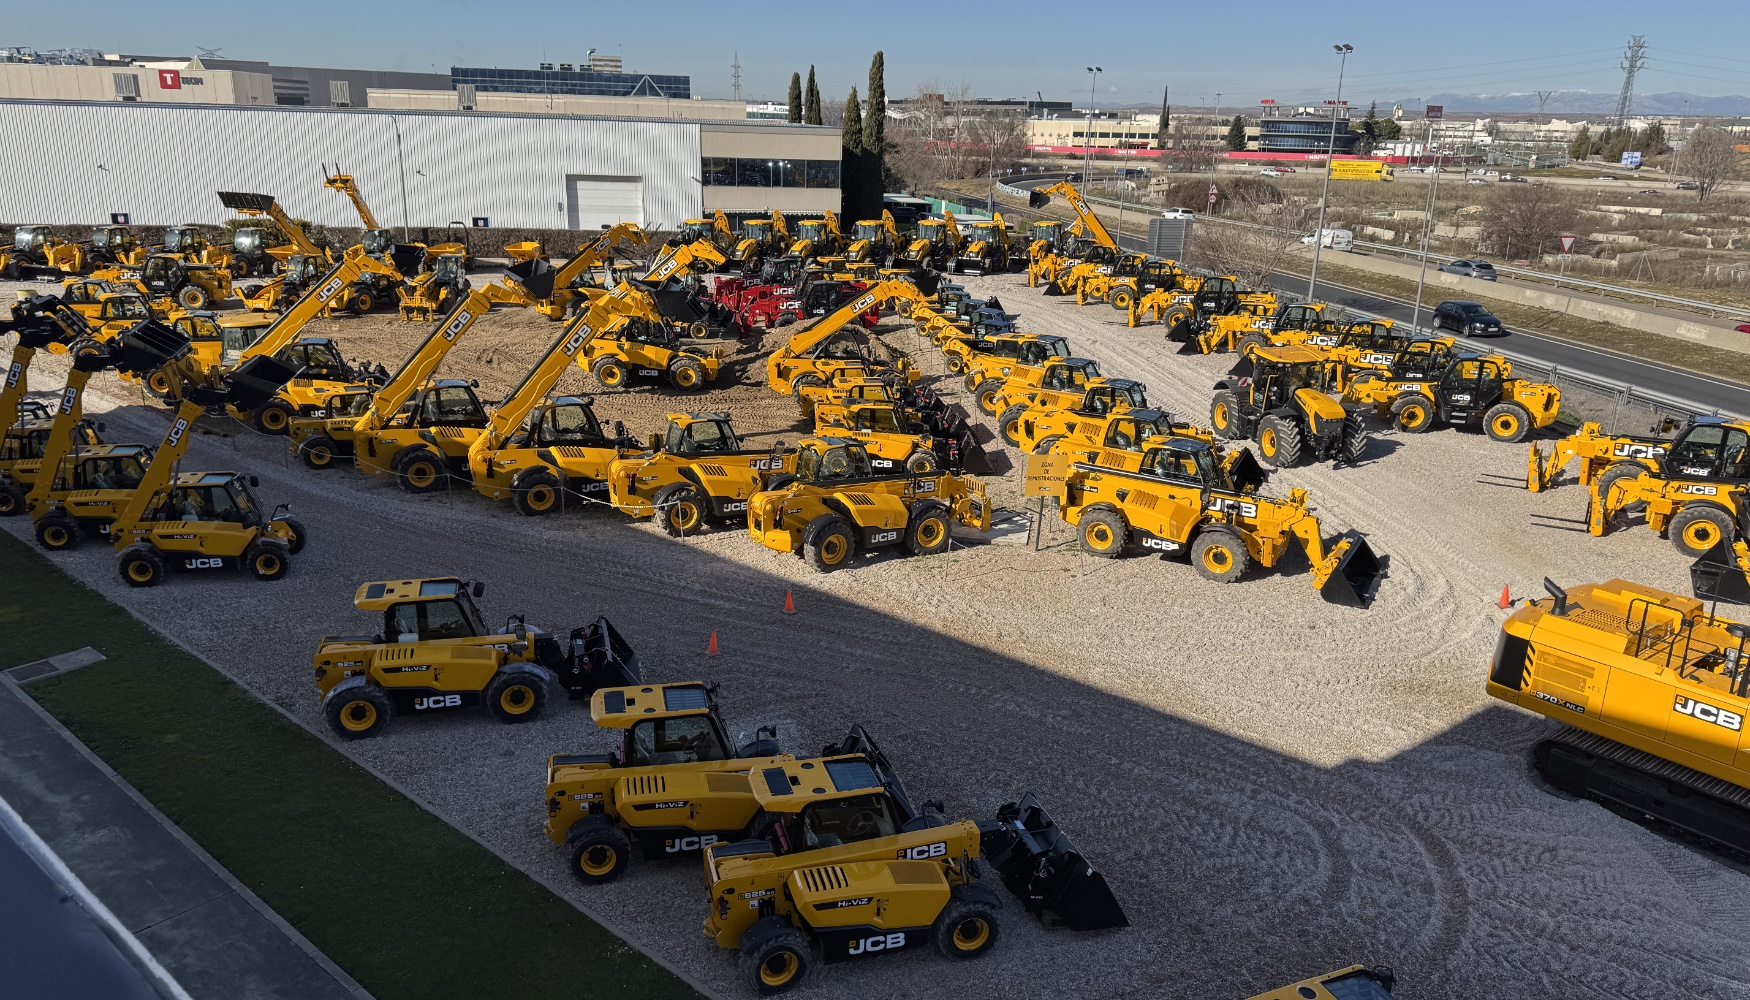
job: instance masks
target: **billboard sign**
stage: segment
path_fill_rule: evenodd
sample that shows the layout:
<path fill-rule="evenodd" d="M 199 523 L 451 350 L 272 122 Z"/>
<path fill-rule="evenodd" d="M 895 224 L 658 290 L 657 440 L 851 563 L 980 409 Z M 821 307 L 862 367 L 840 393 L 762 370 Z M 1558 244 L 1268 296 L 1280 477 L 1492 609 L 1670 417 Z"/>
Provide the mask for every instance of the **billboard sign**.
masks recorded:
<path fill-rule="evenodd" d="M 1428 120 L 1443 120 L 1443 105 L 1430 105 L 1425 106 L 1425 118 Z"/>
<path fill-rule="evenodd" d="M 1642 153 L 1638 151 L 1626 151 L 1622 153 L 1621 162 L 1623 166 L 1635 169 L 1638 169 L 1641 165 L 1641 161 Z"/>

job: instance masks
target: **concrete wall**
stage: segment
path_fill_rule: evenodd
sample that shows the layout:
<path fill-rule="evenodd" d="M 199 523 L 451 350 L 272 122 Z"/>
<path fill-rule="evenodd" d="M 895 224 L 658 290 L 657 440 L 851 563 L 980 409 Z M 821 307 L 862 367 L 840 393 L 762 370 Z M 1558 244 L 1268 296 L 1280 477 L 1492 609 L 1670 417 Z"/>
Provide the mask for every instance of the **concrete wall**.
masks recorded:
<path fill-rule="evenodd" d="M 641 98 L 599 97 L 523 94 L 481 91 L 477 93 L 475 110 L 480 112 L 727 121 L 746 120 L 746 102 Z M 370 88 L 365 95 L 354 94 L 355 103 L 363 97 L 373 109 L 454 111 L 459 109 L 458 94 L 453 90 L 416 90 Z"/>
<path fill-rule="evenodd" d="M 115 74 L 130 74 L 136 77 L 140 102 L 192 104 L 274 105 L 272 78 L 266 74 L 221 70 L 187 69 L 179 71 L 180 88 L 167 90 L 160 86 L 160 75 L 157 69 L 134 66 L 66 66 L 0 62 L 0 99 L 23 99 L 116 101 Z"/>

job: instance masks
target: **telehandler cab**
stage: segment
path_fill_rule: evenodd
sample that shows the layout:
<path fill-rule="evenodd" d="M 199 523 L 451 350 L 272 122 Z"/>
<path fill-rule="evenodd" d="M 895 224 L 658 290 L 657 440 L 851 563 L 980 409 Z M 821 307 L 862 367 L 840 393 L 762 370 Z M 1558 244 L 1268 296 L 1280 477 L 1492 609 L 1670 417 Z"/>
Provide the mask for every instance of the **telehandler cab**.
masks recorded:
<path fill-rule="evenodd" d="M 1034 453 L 1043 438 L 1073 433 L 1089 419 L 1101 420 L 1119 411 L 1147 409 L 1146 386 L 1133 380 L 1100 378 L 1089 381 L 1074 398 L 1064 398 L 1064 394 L 1055 392 L 1010 404 L 997 417 L 998 434 L 1007 443 L 1027 453 Z"/>
<path fill-rule="evenodd" d="M 538 719 L 553 692 L 562 690 L 572 699 L 588 698 L 598 689 L 635 685 L 641 681 L 638 662 L 605 618 L 571 630 L 566 639 L 527 624 L 521 615 L 511 615 L 503 628 L 489 633 L 477 603 L 485 584 L 444 577 L 363 583 L 354 594 L 354 606 L 362 611 L 383 613 L 383 628 L 378 635 L 325 635 L 313 658 L 315 680 L 325 716 L 336 735 L 349 740 L 381 736 L 393 716 L 484 706 L 503 723 L 524 723 Z"/>
<path fill-rule="evenodd" d="M 1073 357 L 1048 357 L 1043 364 L 1003 366 L 998 371 L 1008 370 L 1008 374 L 987 375 L 971 389 L 979 409 L 995 418 L 1015 406 L 1048 400 L 1060 405 L 1073 405 L 1082 400 L 1088 387 L 1105 381 L 1096 362 L 1089 359 Z M 967 375 L 968 382 L 981 369 L 969 368 Z"/>
<path fill-rule="evenodd" d="M 796 453 L 778 443 L 769 449 L 745 449 L 735 432 L 728 413 L 670 413 L 665 436 L 652 439 L 648 451 L 623 455 L 612 462 L 608 473 L 609 501 L 620 511 L 634 517 L 651 516 L 668 534 L 680 537 L 703 530 L 706 526 L 745 522 L 748 500 L 756 493 L 779 486 L 793 478 Z"/>
<path fill-rule="evenodd" d="M 1713 416 L 1696 416 L 1668 445 L 1668 451 L 1657 460 L 1658 470 L 1639 470 L 1627 464 L 1615 475 L 1609 469 L 1593 483 L 1588 505 L 1588 531 L 1595 536 L 1605 535 L 1619 514 L 1640 510 L 1648 527 L 1669 538 L 1679 552 L 1696 559 L 1722 543 L 1728 544 L 1749 533 L 1743 529 L 1750 508 L 1750 423 Z"/>
<path fill-rule="evenodd" d="M 1227 439 L 1251 439 L 1257 443 L 1264 463 L 1278 468 L 1327 459 L 1339 464 L 1356 462 L 1368 447 L 1365 407 L 1345 404 L 1335 389 L 1341 376 L 1341 366 L 1307 347 L 1255 348 L 1253 375 L 1243 378 L 1230 378 L 1217 382 L 1211 405 L 1211 426 L 1215 433 Z"/>
<path fill-rule="evenodd" d="M 130 226 L 123 225 L 94 226 L 88 256 L 91 263 L 137 268 L 143 264 L 147 256 L 147 250 L 140 242 Z"/>
<path fill-rule="evenodd" d="M 65 240 L 56 235 L 52 227 L 47 225 L 23 225 L 15 228 L 11 248 L 0 268 L 0 280 L 58 280 L 66 274 L 77 274 L 86 270 L 88 248 L 83 244 Z"/>

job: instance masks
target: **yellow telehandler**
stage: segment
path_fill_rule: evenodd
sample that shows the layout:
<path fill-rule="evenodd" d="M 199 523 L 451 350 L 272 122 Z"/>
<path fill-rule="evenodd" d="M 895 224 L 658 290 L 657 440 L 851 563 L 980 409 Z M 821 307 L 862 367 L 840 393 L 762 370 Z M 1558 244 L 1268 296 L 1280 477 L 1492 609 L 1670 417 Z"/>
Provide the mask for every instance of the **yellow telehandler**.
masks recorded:
<path fill-rule="evenodd" d="M 1227 439 L 1250 439 L 1258 443 L 1261 459 L 1272 467 L 1288 467 L 1307 461 L 1330 460 L 1338 464 L 1358 462 L 1368 443 L 1365 406 L 1345 402 L 1341 389 L 1342 366 L 1308 347 L 1254 348 L 1252 376 L 1226 379 L 1217 382 L 1211 404 L 1211 426 L 1215 433 Z"/>
<path fill-rule="evenodd" d="M 1554 385 L 1511 376 L 1497 358 L 1471 353 L 1422 354 L 1411 366 L 1392 365 L 1384 370 L 1348 371 L 1344 399 L 1371 407 L 1379 416 L 1388 417 L 1399 430 L 1409 433 L 1425 432 L 1437 424 L 1480 424 L 1491 439 L 1511 443 L 1521 442 L 1532 429 L 1552 426 L 1559 414 L 1561 390 Z"/>
<path fill-rule="evenodd" d="M 623 455 L 612 462 L 608 472 L 609 500 L 620 511 L 633 517 L 650 517 L 669 534 L 679 537 L 698 532 L 709 526 L 745 522 L 748 500 L 756 493 L 784 484 L 794 475 L 796 451 L 785 449 L 780 441 L 769 449 L 744 449 L 727 413 L 670 413 L 666 433 L 646 451 Z"/>
<path fill-rule="evenodd" d="M 49 225 L 23 225 L 15 227 L 12 246 L 0 266 L 0 280 L 57 280 L 67 274 L 80 274 L 87 269 L 88 249 L 84 244 L 61 239 Z"/>
<path fill-rule="evenodd" d="M 872 308 L 899 301 L 913 305 L 926 304 L 935 287 L 924 288 L 912 279 L 894 278 L 875 283 L 834 312 L 791 336 L 790 341 L 768 357 L 768 385 L 774 392 L 796 396 L 802 387 L 827 385 L 839 369 L 854 368 L 895 385 L 918 381 L 921 376 L 902 354 L 892 363 L 874 356 L 868 344 L 868 338 L 855 321 Z M 929 275 L 921 275 L 920 280 L 929 285 Z"/>
<path fill-rule="evenodd" d="M 1750 506 L 1750 422 L 1698 415 L 1670 442 L 1666 454 L 1657 460 L 1657 471 L 1626 467 L 1618 474 L 1605 473 L 1592 483 L 1588 509 L 1588 531 L 1595 536 L 1603 536 L 1620 514 L 1639 511 L 1647 526 L 1669 539 L 1679 552 L 1696 559 L 1722 543 L 1730 544 L 1744 534 L 1742 527 Z"/>
<path fill-rule="evenodd" d="M 1598 422 L 1584 422 L 1578 431 L 1555 442 L 1547 455 L 1535 441 L 1530 447 L 1527 474 L 1527 489 L 1533 493 L 1553 488 L 1560 473 L 1570 462 L 1579 462 L 1577 478 L 1580 485 L 1587 486 L 1602 478 L 1637 477 L 1644 471 L 1658 471 L 1662 459 L 1669 453 L 1672 441 L 1668 436 L 1677 426 L 1677 421 L 1668 418 L 1650 428 L 1650 435 L 1606 435 Z M 1608 493 L 1608 484 L 1600 486 L 1600 492 Z"/>
<path fill-rule="evenodd" d="M 508 271 L 534 300 L 531 306 L 540 314 L 554 321 L 567 319 L 591 294 L 600 294 L 613 285 L 614 248 L 625 243 L 643 247 L 649 239 L 637 224 L 622 222 L 612 226 L 579 247 L 577 254 L 557 269 L 539 257 L 531 257 L 512 266 Z M 604 284 L 591 283 L 596 267 L 604 268 Z"/>

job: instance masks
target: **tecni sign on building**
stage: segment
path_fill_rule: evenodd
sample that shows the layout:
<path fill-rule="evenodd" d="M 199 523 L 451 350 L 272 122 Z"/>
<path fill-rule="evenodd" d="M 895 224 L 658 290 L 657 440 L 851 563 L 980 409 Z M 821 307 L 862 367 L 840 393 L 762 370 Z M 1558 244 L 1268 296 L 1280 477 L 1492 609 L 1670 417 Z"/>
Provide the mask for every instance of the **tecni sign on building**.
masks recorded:
<path fill-rule="evenodd" d="M 184 76 L 179 70 L 169 69 L 161 69 L 157 71 L 159 88 L 163 90 L 177 90 L 185 86 L 204 86 L 204 78 L 195 76 Z"/>

